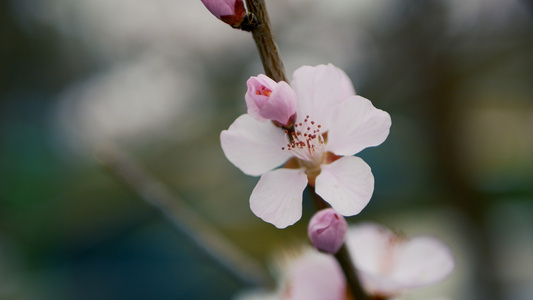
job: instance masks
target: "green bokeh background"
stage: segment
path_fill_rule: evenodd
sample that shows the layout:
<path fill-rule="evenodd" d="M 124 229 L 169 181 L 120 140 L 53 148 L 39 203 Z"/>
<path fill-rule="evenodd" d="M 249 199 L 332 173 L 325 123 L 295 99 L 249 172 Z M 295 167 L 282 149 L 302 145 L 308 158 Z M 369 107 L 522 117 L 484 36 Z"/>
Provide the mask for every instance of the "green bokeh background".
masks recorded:
<path fill-rule="evenodd" d="M 200 251 L 195 244 L 98 162 L 95 154 L 102 145 L 113 143 L 246 253 L 268 265 L 278 251 L 306 243 L 306 225 L 313 207 L 304 199 L 304 218 L 296 225 L 280 231 L 256 218 L 248 208 L 248 195 L 258 179 L 246 176 L 226 160 L 219 145 L 219 133 L 244 111 L 245 79 L 262 71 L 252 38 L 215 20 L 200 3 L 182 0 L 154 2 L 153 7 L 174 7 L 160 16 L 152 14 L 153 22 L 176 19 L 179 27 L 131 34 L 127 24 L 150 23 L 138 1 L 111 1 L 112 5 L 94 4 L 91 12 L 66 0 L 60 1 L 0 1 L 0 299 L 228 299 L 248 287 Z M 434 233 L 451 246 L 458 263 L 457 270 L 437 291 L 454 299 L 530 299 L 533 261 L 533 19 L 530 1 L 377 1 L 373 6 L 367 1 L 336 1 L 326 5 L 317 1 L 268 2 L 274 28 L 289 75 L 301 64 L 335 63 L 352 78 L 357 92 L 391 114 L 393 124 L 389 138 L 379 147 L 364 150 L 360 155 L 372 168 L 376 181 L 374 196 L 367 208 L 348 222 L 375 221 L 409 234 Z M 174 116 L 147 129 L 128 130 L 129 98 L 121 98 L 122 107 L 101 107 L 102 112 L 122 111 L 117 120 L 123 131 L 103 130 L 96 117 L 92 123 L 104 137 L 96 138 L 90 122 L 78 122 L 87 110 L 83 105 L 59 114 L 67 103 L 99 103 L 75 88 L 96 82 L 110 82 L 115 77 L 103 75 L 148 53 L 160 62 L 155 69 L 174 70 L 178 74 L 170 82 L 190 89 L 175 101 L 185 101 Z M 123 87 L 135 95 L 155 73 L 134 77 Z M 133 20 L 108 28 L 110 32 L 124 25 L 110 40 L 105 26 L 111 17 Z M 192 20 L 185 25 L 177 21 L 186 15 Z M 129 14 L 137 5 L 139 16 Z"/>

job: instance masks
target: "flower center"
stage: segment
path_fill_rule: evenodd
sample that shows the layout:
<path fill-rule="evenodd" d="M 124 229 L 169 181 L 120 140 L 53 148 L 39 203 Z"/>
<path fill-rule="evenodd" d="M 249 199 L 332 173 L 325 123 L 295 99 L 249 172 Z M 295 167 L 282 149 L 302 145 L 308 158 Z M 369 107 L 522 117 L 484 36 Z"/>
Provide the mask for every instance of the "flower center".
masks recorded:
<path fill-rule="evenodd" d="M 256 90 L 256 95 L 263 95 L 269 97 L 271 96 L 272 92 L 272 91 L 263 85 L 262 85 L 260 89 Z"/>
<path fill-rule="evenodd" d="M 288 142 L 286 147 L 282 147 L 283 150 L 291 151 L 292 155 L 306 162 L 310 162 L 309 167 L 318 166 L 322 160 L 322 155 L 325 150 L 325 141 L 323 136 L 320 131 L 321 125 L 316 124 L 307 116 L 301 123 L 294 124 L 294 130 L 292 131 L 286 130 Z"/>

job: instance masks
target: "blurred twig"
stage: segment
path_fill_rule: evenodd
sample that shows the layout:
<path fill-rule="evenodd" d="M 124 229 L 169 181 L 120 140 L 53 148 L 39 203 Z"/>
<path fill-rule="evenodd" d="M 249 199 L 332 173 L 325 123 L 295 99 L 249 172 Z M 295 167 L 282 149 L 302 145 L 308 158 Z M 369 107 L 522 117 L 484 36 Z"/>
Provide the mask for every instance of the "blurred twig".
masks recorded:
<path fill-rule="evenodd" d="M 244 253 L 192 210 L 178 197 L 170 193 L 165 186 L 143 170 L 125 153 L 113 146 L 107 146 L 97 152 L 97 159 L 109 170 L 133 190 L 144 200 L 156 209 L 174 225 L 178 230 L 186 235 L 207 255 L 221 265 L 234 276 L 246 284 L 261 286 L 271 286 L 272 280 L 258 262 Z"/>

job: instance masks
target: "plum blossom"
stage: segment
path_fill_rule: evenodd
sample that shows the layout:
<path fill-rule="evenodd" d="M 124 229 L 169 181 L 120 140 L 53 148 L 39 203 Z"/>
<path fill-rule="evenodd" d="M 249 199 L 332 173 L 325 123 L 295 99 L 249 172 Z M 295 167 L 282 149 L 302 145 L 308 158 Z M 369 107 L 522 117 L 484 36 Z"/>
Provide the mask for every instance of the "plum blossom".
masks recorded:
<path fill-rule="evenodd" d="M 419 236 L 408 239 L 403 236 L 395 234 L 383 227 L 376 224 L 366 223 L 350 228 L 348 234 L 349 238 L 347 244 L 350 249 L 363 284 L 368 293 L 385 297 L 390 297 L 408 289 L 421 287 L 441 281 L 451 273 L 455 264 L 454 259 L 449 249 L 439 240 L 430 236 Z"/>
<path fill-rule="evenodd" d="M 321 251 L 334 254 L 340 249 L 344 242 L 346 233 L 348 228 L 348 224 L 344 218 L 331 208 L 318 211 L 311 219 L 308 226 L 308 235 L 315 248 Z"/>
<path fill-rule="evenodd" d="M 226 23 L 234 27 L 238 27 L 242 22 L 246 12 L 243 1 L 241 0 L 201 0 L 208 10 L 216 17 Z"/>
<path fill-rule="evenodd" d="M 239 116 L 228 129 L 223 131 L 220 136 L 222 148 L 228 160 L 246 174 L 253 176 L 261 176 L 250 197 L 250 206 L 253 213 L 257 216 L 279 228 L 284 228 L 293 224 L 302 217 L 302 192 L 308 184 L 341 215 L 350 216 L 358 214 L 368 203 L 373 192 L 374 180 L 370 167 L 360 158 L 352 156 L 366 148 L 379 145 L 385 140 L 389 133 L 391 121 L 389 114 L 382 110 L 375 108 L 369 100 L 357 95 L 349 78 L 341 69 L 330 64 L 313 67 L 304 65 L 295 71 L 290 85 L 297 97 L 295 123 L 290 129 L 283 129 L 270 122 L 260 121 L 252 112 Z M 255 109 L 248 106 L 250 112 Z"/>
<path fill-rule="evenodd" d="M 369 223 L 352 226 L 348 229 L 347 240 L 348 247 L 365 290 L 372 299 L 397 299 L 402 293 L 412 289 L 436 283 L 442 280 L 452 272 L 455 263 L 452 254 L 446 245 L 436 238 L 428 236 L 419 236 L 409 239 L 394 234 L 380 225 Z M 288 262 L 277 291 L 254 299 L 258 300 L 269 299 L 297 300 L 314 299 L 348 300 L 346 282 L 339 265 L 333 256 L 310 250 L 307 250 L 300 256 Z M 238 300 L 248 300 L 253 298 L 243 297 Z"/>

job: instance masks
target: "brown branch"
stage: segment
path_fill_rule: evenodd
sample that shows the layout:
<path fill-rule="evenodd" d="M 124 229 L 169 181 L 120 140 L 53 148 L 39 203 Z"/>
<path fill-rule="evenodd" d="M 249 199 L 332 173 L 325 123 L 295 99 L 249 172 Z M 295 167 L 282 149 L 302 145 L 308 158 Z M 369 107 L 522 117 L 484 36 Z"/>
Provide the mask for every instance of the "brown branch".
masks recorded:
<path fill-rule="evenodd" d="M 107 147 L 97 152 L 97 158 L 103 165 L 140 196 L 144 200 L 156 209 L 172 223 L 178 230 L 186 235 L 206 254 L 243 282 L 253 285 L 272 286 L 272 280 L 257 261 L 248 256 L 233 244 L 191 209 L 179 198 L 171 194 L 165 186 L 143 170 L 131 159 L 125 153 L 114 147 Z"/>
<path fill-rule="evenodd" d="M 346 278 L 349 287 L 355 300 L 368 300 L 368 297 L 365 292 L 361 284 L 354 265 L 350 254 L 345 243 L 334 256 L 336 258 L 340 265 Z"/>
<path fill-rule="evenodd" d="M 265 4 L 264 0 L 246 0 L 247 7 L 253 21 L 254 25 L 251 31 L 259 52 L 266 75 L 276 81 L 276 82 L 283 81 L 287 82 L 287 78 L 285 72 L 285 70 L 276 41 L 272 32 L 270 21 Z"/>

